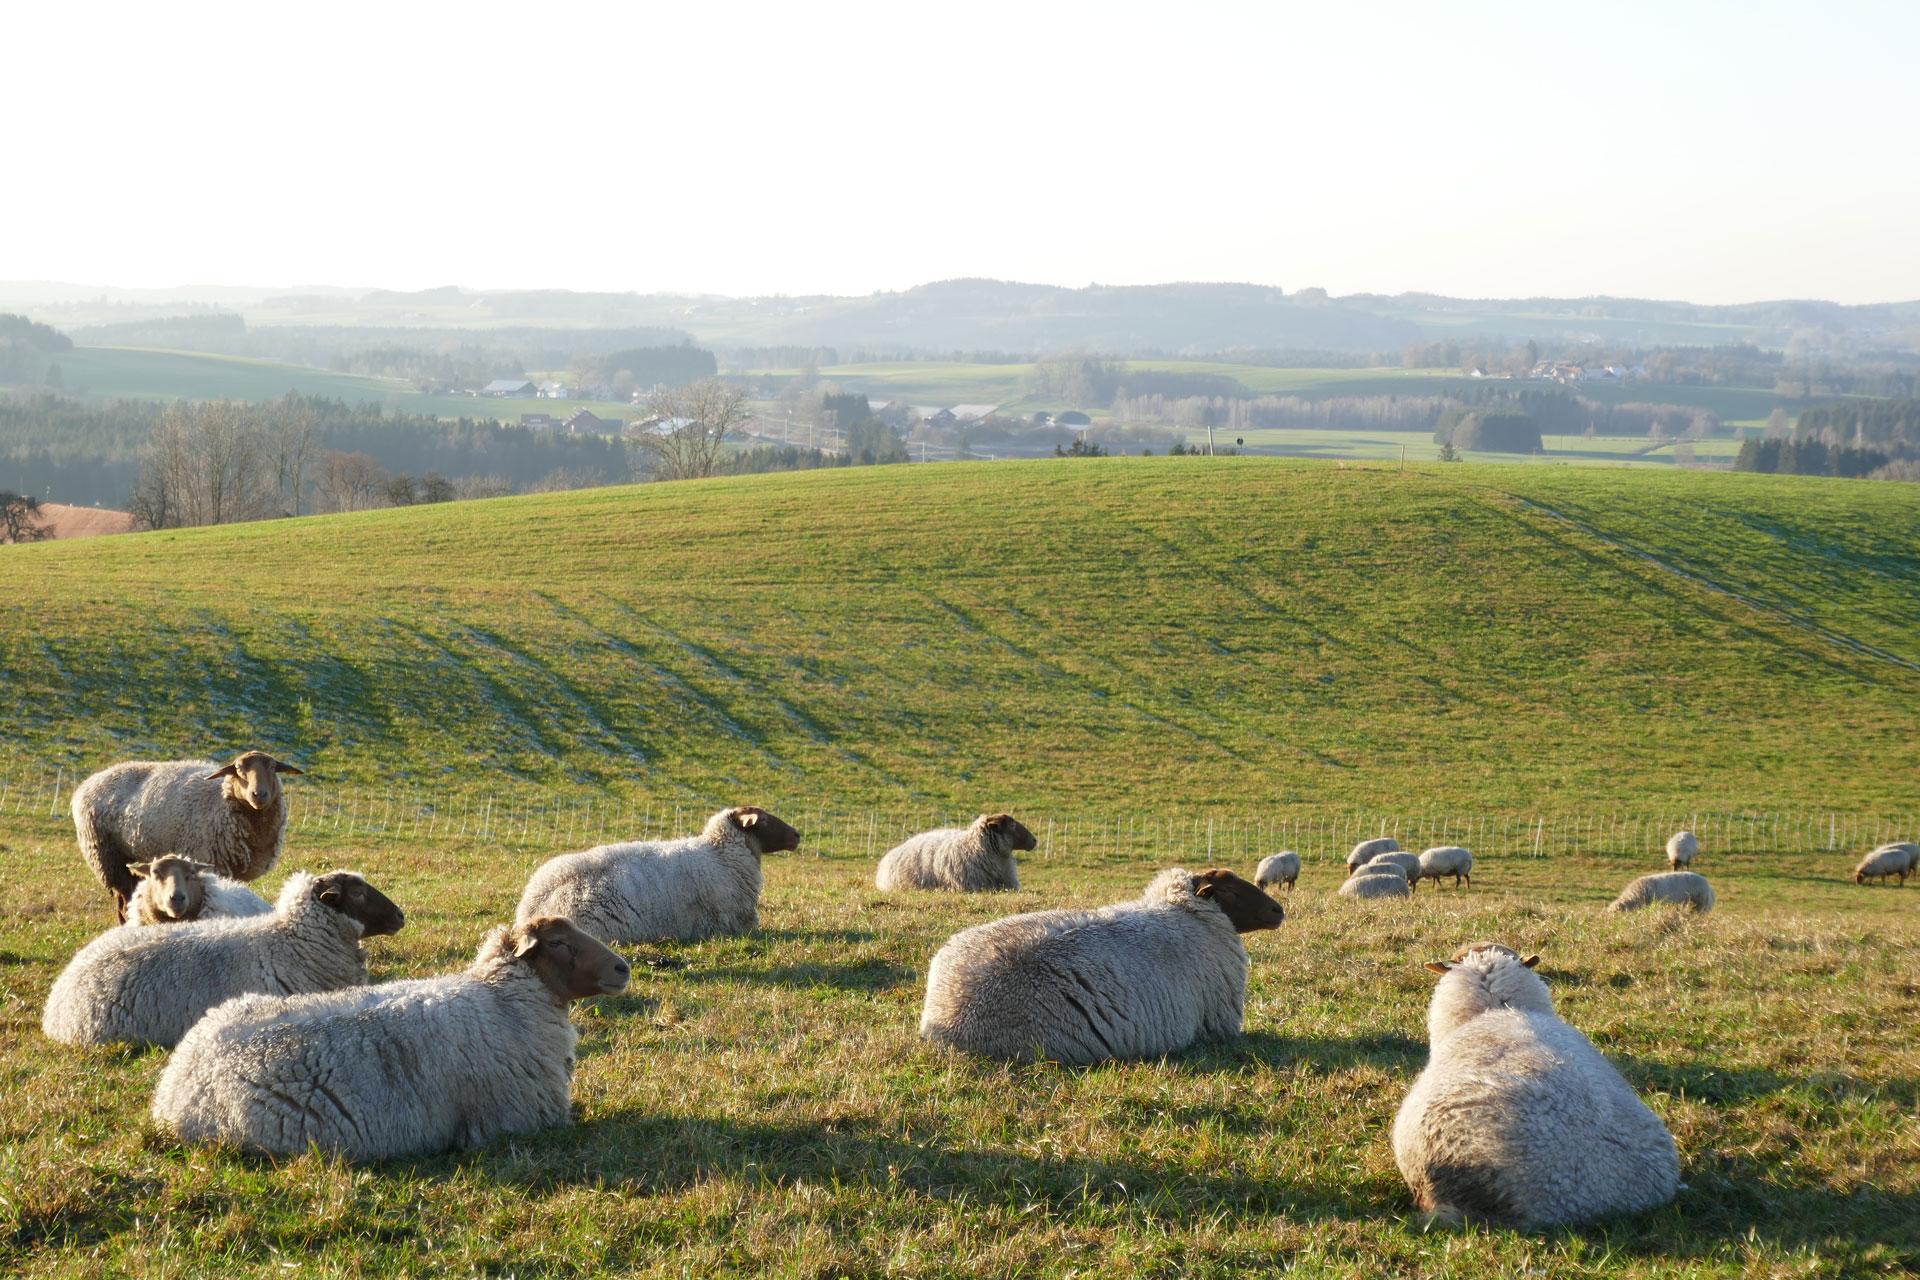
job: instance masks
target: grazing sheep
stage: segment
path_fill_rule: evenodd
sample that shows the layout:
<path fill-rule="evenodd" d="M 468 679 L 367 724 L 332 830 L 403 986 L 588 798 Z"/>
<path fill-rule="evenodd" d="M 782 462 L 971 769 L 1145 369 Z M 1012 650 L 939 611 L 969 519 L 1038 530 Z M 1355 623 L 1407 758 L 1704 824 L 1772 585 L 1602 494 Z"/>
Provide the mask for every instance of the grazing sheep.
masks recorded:
<path fill-rule="evenodd" d="M 1338 888 L 1338 895 L 1362 899 L 1407 898 L 1412 896 L 1412 889 L 1405 869 L 1396 863 L 1370 863 L 1364 865 Z"/>
<path fill-rule="evenodd" d="M 297 872 L 286 881 L 271 914 L 248 918 L 190 922 L 167 928 L 116 927 L 83 947 L 52 986 L 43 1017 L 43 1030 L 51 1039 L 73 1044 L 134 1043 L 173 1046 L 209 1008 L 235 995 L 250 993 L 287 994 L 322 991 L 364 983 L 368 972 L 361 937 L 397 933 L 405 919 L 398 907 L 354 872 L 336 871 L 319 877 Z"/>
<path fill-rule="evenodd" d="M 801 836 L 790 826 L 761 808 L 745 807 L 719 811 L 708 820 L 701 836 L 668 841 L 615 843 L 550 859 L 529 880 L 516 911 L 516 925 L 544 917 L 563 916 L 607 943 L 630 943 L 671 939 L 687 941 L 749 931 L 758 926 L 757 902 L 762 888 L 761 858 L 768 852 L 796 850 Z"/>
<path fill-rule="evenodd" d="M 1292 851 L 1283 851 L 1263 859 L 1257 867 L 1255 882 L 1258 887 L 1265 889 L 1271 885 L 1281 885 L 1290 891 L 1295 885 L 1302 866 L 1300 855 Z"/>
<path fill-rule="evenodd" d="M 880 890 L 939 889 L 969 892 L 1018 889 L 1019 885 L 1014 851 L 1031 851 L 1037 847 L 1033 834 L 1009 814 L 980 815 L 968 827 L 937 829 L 916 835 L 887 852 L 876 870 L 876 885 Z"/>
<path fill-rule="evenodd" d="M 1358 870 L 1364 872 L 1383 866 L 1397 866 L 1403 873 L 1410 885 L 1416 889 L 1422 874 L 1420 858 L 1409 852 L 1394 850 L 1375 855 L 1371 860 L 1361 866 Z"/>
<path fill-rule="evenodd" d="M 1196 875 L 1176 867 L 1159 873 L 1137 900 L 1093 910 L 1053 910 L 1012 916 L 964 930 L 947 940 L 930 962 L 920 1031 L 932 1043 L 1000 1059 L 1044 1058 L 1071 1064 L 1160 1056 L 1194 1043 L 1239 1034 L 1249 961 L 1238 933 L 1279 927 L 1285 913 L 1277 902 L 1230 871 L 1215 869 Z"/>
<path fill-rule="evenodd" d="M 1904 841 L 1880 846 L 1867 855 L 1856 868 L 1853 877 L 1855 884 L 1863 883 L 1869 877 L 1883 881 L 1889 876 L 1897 876 L 1899 884 L 1903 887 L 1906 876 L 1915 871 L 1920 858 L 1920 847 Z"/>
<path fill-rule="evenodd" d="M 1556 1016 L 1547 987 L 1531 969 L 1539 960 L 1490 942 L 1464 948 L 1451 963 L 1431 962 L 1425 967 L 1441 974 L 1429 1010 L 1430 1059 L 1397 1113 L 1391 1136 L 1396 1161 L 1420 1209 L 1444 1220 L 1486 1219 L 1528 1230 L 1643 1210 L 1671 1201 L 1678 1187 L 1680 1159 L 1667 1128 L 1587 1038 Z"/>
<path fill-rule="evenodd" d="M 122 762 L 89 776 L 72 794 L 71 808 L 82 855 L 114 899 L 116 912 L 123 921 L 135 884 L 127 865 L 173 853 L 204 863 L 220 875 L 243 881 L 253 881 L 271 869 L 281 852 L 286 816 L 280 773 L 300 775 L 303 770 L 251 749 L 224 766 L 210 760 Z"/>
<path fill-rule="evenodd" d="M 1705 877 L 1691 871 L 1645 874 L 1632 881 L 1608 907 L 1610 911 L 1623 912 L 1662 903 L 1691 906 L 1697 914 L 1707 914 L 1716 905 L 1714 892 Z"/>
<path fill-rule="evenodd" d="M 1473 859 L 1469 850 L 1460 846 L 1438 846 L 1425 851 L 1418 857 L 1419 869 L 1416 878 L 1433 879 L 1437 888 L 1443 877 L 1451 875 L 1457 888 L 1463 879 L 1470 888 Z"/>
<path fill-rule="evenodd" d="M 501 1135 L 567 1124 L 576 1033 L 567 1014 L 570 1001 L 626 989 L 628 962 L 563 918 L 545 918 L 490 932 L 464 973 L 291 997 L 247 995 L 221 1003 L 188 1032 L 161 1077 L 152 1106 L 153 1119 L 185 1141 L 222 1143 L 272 1155 L 295 1155 L 313 1146 L 350 1159 L 379 1159 L 477 1146 Z"/>
<path fill-rule="evenodd" d="M 1398 851 L 1400 847 L 1396 839 L 1388 837 L 1367 840 L 1356 844 L 1346 860 L 1346 864 L 1350 873 L 1372 860 L 1381 853 Z"/>
<path fill-rule="evenodd" d="M 1693 832 L 1682 830 L 1670 837 L 1666 844 L 1666 852 L 1671 870 L 1676 871 L 1690 865 L 1698 853 L 1698 840 Z"/>
<path fill-rule="evenodd" d="M 263 915 L 273 910 L 271 904 L 239 883 L 217 875 L 202 864 L 170 853 L 149 863 L 129 864 L 128 870 L 138 883 L 128 905 L 126 923 L 132 925 L 176 924 L 201 919 L 234 918 Z"/>

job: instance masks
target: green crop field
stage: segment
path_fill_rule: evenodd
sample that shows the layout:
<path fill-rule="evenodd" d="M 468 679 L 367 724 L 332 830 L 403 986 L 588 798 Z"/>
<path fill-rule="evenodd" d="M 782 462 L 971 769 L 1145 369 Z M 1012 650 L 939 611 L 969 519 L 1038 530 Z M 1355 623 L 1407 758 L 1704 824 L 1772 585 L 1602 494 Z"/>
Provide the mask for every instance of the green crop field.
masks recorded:
<path fill-rule="evenodd" d="M 396 396 L 412 395 L 412 387 L 401 381 L 330 372 L 270 360 L 192 352 L 137 348 L 79 347 L 56 359 L 67 392 L 107 398 L 168 400 L 225 398 L 252 401 L 273 399 L 289 392 L 333 397 L 353 403 L 368 401 L 383 403 Z"/>

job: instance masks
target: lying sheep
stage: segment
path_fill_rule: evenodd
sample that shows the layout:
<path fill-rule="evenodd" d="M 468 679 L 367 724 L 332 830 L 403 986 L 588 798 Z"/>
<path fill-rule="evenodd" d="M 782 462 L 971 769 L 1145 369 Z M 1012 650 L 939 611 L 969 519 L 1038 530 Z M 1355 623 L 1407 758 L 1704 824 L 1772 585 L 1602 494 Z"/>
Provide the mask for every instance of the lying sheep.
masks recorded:
<path fill-rule="evenodd" d="M 1359 868 L 1337 891 L 1338 895 L 1362 899 L 1407 898 L 1412 896 L 1412 889 L 1405 869 L 1396 863 L 1368 863 Z"/>
<path fill-rule="evenodd" d="M 758 926 L 757 902 L 762 888 L 761 858 L 765 853 L 796 850 L 801 836 L 790 826 L 761 808 L 746 807 L 723 810 L 710 817 L 701 836 L 668 841 L 618 843 L 553 858 L 534 871 L 516 910 L 516 925 L 544 917 L 563 916 L 605 942 L 622 943 L 675 939 L 686 941 L 749 931 Z"/>
<path fill-rule="evenodd" d="M 1345 862 L 1350 873 L 1382 853 L 1398 851 L 1400 847 L 1396 839 L 1389 837 L 1384 837 L 1363 841 L 1355 845 Z"/>
<path fill-rule="evenodd" d="M 1430 1059 L 1397 1113 L 1391 1136 L 1395 1158 L 1419 1208 L 1443 1220 L 1486 1219 L 1528 1230 L 1642 1210 L 1671 1201 L 1679 1184 L 1677 1145 L 1664 1125 L 1587 1038 L 1556 1016 L 1547 987 L 1531 969 L 1539 960 L 1493 943 L 1479 943 L 1427 968 L 1441 974 L 1429 1010 Z"/>
<path fill-rule="evenodd" d="M 379 1159 L 477 1146 L 501 1135 L 567 1124 L 576 1034 L 568 1015 L 569 1001 L 625 990 L 629 977 L 628 962 L 563 918 L 545 918 L 489 933 L 471 966 L 462 974 L 290 997 L 248 995 L 221 1003 L 187 1033 L 159 1081 L 151 1112 L 156 1122 L 187 1142 L 217 1142 L 272 1155 L 296 1155 L 312 1146 L 351 1159 Z"/>
<path fill-rule="evenodd" d="M 1899 885 L 1903 887 L 1905 878 L 1920 866 L 1920 847 L 1905 841 L 1880 846 L 1867 855 L 1855 869 L 1853 879 L 1856 884 L 1862 883 L 1868 878 L 1876 878 L 1883 882 L 1889 876 L 1897 876 Z"/>
<path fill-rule="evenodd" d="M 113 896 L 116 912 L 123 921 L 135 884 L 127 865 L 173 853 L 204 863 L 220 875 L 243 881 L 255 880 L 272 868 L 281 850 L 287 816 L 279 774 L 301 774 L 302 770 L 251 749 L 224 766 L 210 760 L 122 762 L 89 776 L 72 794 L 71 809 L 83 858 Z"/>
<path fill-rule="evenodd" d="M 1705 877 L 1693 872 L 1668 872 L 1643 875 L 1630 882 L 1619 896 L 1608 907 L 1609 911 L 1623 912 L 1662 903 L 1691 906 L 1697 914 L 1705 915 L 1716 905 L 1714 892 Z"/>
<path fill-rule="evenodd" d="M 930 962 L 920 1031 L 932 1043 L 1000 1059 L 1044 1058 L 1071 1064 L 1160 1056 L 1194 1043 L 1239 1034 L 1249 962 L 1239 933 L 1278 927 L 1285 916 L 1280 904 L 1230 871 L 1215 869 L 1196 875 L 1176 867 L 1160 873 L 1137 900 L 1093 910 L 1053 910 L 1012 916 L 964 930 L 947 940 Z"/>
<path fill-rule="evenodd" d="M 1033 834 L 1012 816 L 1005 814 L 979 815 L 967 828 L 940 828 L 914 836 L 887 852 L 876 870 L 876 885 L 880 890 L 939 889 L 969 892 L 1018 889 L 1019 885 L 1014 851 L 1031 851 L 1037 847 Z"/>
<path fill-rule="evenodd" d="M 1302 867 L 1300 855 L 1292 851 L 1283 851 L 1265 858 L 1257 866 L 1255 884 L 1263 890 L 1272 885 L 1283 886 L 1290 891 L 1295 885 Z"/>
<path fill-rule="evenodd" d="M 129 864 L 128 870 L 138 883 L 128 905 L 126 923 L 133 925 L 173 924 L 202 919 L 238 918 L 268 914 L 273 906 L 238 882 L 221 877 L 201 863 L 171 853 L 148 863 Z"/>
<path fill-rule="evenodd" d="M 1416 878 L 1432 879 L 1438 886 L 1443 877 L 1451 875 L 1457 888 L 1463 879 L 1470 888 L 1473 859 L 1469 850 L 1460 846 L 1438 846 L 1425 851 L 1418 857 L 1419 869 Z"/>
<path fill-rule="evenodd" d="M 1693 832 L 1682 830 L 1671 836 L 1666 844 L 1666 852 L 1671 870 L 1676 871 L 1691 864 L 1698 853 L 1698 840 Z"/>
<path fill-rule="evenodd" d="M 233 996 L 248 993 L 288 994 L 323 991 L 366 982 L 367 968 L 361 937 L 396 933 L 405 921 L 399 908 L 355 872 L 335 871 L 319 877 L 297 872 L 286 881 L 271 914 L 249 918 L 190 922 L 167 928 L 116 927 L 83 947 L 53 985 L 43 1016 L 43 1030 L 51 1039 L 73 1044 L 129 1043 L 173 1046 L 207 1010 Z"/>

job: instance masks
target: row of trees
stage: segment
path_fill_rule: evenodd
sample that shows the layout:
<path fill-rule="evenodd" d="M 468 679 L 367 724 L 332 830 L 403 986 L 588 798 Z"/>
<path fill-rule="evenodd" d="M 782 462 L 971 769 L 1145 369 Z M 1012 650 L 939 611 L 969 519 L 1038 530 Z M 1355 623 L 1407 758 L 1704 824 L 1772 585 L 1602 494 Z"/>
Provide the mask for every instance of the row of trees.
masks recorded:
<path fill-rule="evenodd" d="M 1733 467 L 1737 471 L 1778 474 L 1815 475 L 1860 478 L 1871 476 L 1898 460 L 1886 451 L 1872 448 L 1831 445 L 1817 438 L 1777 439 L 1747 440 L 1742 445 Z"/>

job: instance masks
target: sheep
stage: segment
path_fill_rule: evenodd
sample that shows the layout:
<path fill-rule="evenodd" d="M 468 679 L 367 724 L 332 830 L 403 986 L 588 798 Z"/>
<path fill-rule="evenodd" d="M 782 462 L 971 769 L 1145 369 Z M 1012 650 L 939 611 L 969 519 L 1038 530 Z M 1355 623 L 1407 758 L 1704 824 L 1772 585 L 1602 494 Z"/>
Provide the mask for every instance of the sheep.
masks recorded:
<path fill-rule="evenodd" d="M 1691 906 L 1697 914 L 1705 915 L 1716 905 L 1714 892 L 1705 877 L 1691 871 L 1644 874 L 1631 882 L 1608 907 L 1608 911 L 1623 912 L 1663 903 Z"/>
<path fill-rule="evenodd" d="M 1871 877 L 1884 881 L 1888 876 L 1897 876 L 1902 887 L 1908 874 L 1914 872 L 1920 860 L 1920 847 L 1905 841 L 1880 846 L 1867 855 L 1856 868 L 1853 875 L 1854 883 L 1859 884 Z"/>
<path fill-rule="evenodd" d="M 1463 879 L 1470 888 L 1473 857 L 1469 850 L 1460 846 L 1436 846 L 1425 851 L 1418 857 L 1419 867 L 1417 878 L 1434 880 L 1437 888 L 1444 876 L 1452 875 L 1455 887 L 1459 886 Z"/>
<path fill-rule="evenodd" d="M 1281 885 L 1290 891 L 1296 884 L 1302 865 L 1300 854 L 1284 850 L 1277 854 L 1266 857 L 1257 866 L 1255 884 L 1264 890 L 1270 885 Z"/>
<path fill-rule="evenodd" d="M 1698 853 L 1698 839 L 1692 831 L 1682 830 L 1670 837 L 1666 844 L 1666 853 L 1671 871 L 1677 871 L 1690 865 Z"/>
<path fill-rule="evenodd" d="M 1409 852 L 1395 850 L 1378 854 L 1358 869 L 1361 872 L 1388 865 L 1399 867 L 1412 888 L 1416 888 L 1422 874 L 1422 867 L 1419 857 Z"/>
<path fill-rule="evenodd" d="M 1369 863 L 1364 865 L 1338 888 L 1338 895 L 1363 899 L 1406 898 L 1413 894 L 1405 869 L 1395 863 Z"/>
<path fill-rule="evenodd" d="M 587 932 L 610 944 L 676 939 L 686 941 L 749 931 L 758 926 L 757 902 L 762 888 L 761 857 L 768 852 L 796 850 L 801 836 L 791 826 L 762 809 L 744 806 L 712 814 L 700 836 L 669 841 L 615 843 L 551 859 L 536 870 L 524 890 L 514 918 L 522 926 L 540 917 L 565 916 Z"/>
<path fill-rule="evenodd" d="M 287 816 L 279 775 L 304 772 L 261 751 L 248 750 L 224 766 L 210 760 L 123 762 L 91 775 L 75 789 L 70 805 L 83 858 L 112 896 L 121 921 L 136 885 L 127 865 L 174 853 L 202 862 L 221 875 L 243 881 L 255 880 L 272 868 L 281 850 Z"/>
<path fill-rule="evenodd" d="M 190 922 L 163 929 L 123 926 L 107 931 L 84 946 L 54 983 L 43 1014 L 43 1030 L 51 1039 L 71 1044 L 133 1043 L 172 1047 L 207 1010 L 233 996 L 253 992 L 288 994 L 330 990 L 366 982 L 367 968 L 361 937 L 395 933 L 405 924 L 402 911 L 355 872 L 335 871 L 319 877 L 299 872 L 287 879 L 270 914 L 248 918 Z"/>
<path fill-rule="evenodd" d="M 930 962 L 919 1032 L 933 1044 L 1003 1060 L 1049 1059 L 1076 1065 L 1173 1053 L 1193 1043 L 1240 1033 L 1249 960 L 1238 934 L 1279 927 L 1285 915 L 1279 903 L 1229 870 L 1215 869 L 1196 875 L 1177 867 L 1159 873 L 1138 899 L 1094 910 L 1052 910 L 1011 916 L 962 931 L 947 940 Z"/>
<path fill-rule="evenodd" d="M 1430 1059 L 1398 1111 L 1391 1134 L 1395 1159 L 1420 1209 L 1441 1220 L 1487 1219 L 1528 1230 L 1642 1210 L 1669 1202 L 1678 1189 L 1680 1167 L 1676 1144 L 1665 1126 L 1586 1037 L 1555 1015 L 1548 988 L 1532 970 L 1539 960 L 1495 943 L 1478 943 L 1457 952 L 1452 963 L 1430 962 L 1425 967 L 1440 974 L 1429 1009 Z"/>
<path fill-rule="evenodd" d="M 875 882 L 880 890 L 941 889 L 968 892 L 1017 889 L 1019 885 L 1014 851 L 1032 851 L 1038 846 L 1031 832 L 1009 814 L 981 814 L 966 828 L 941 828 L 914 836 L 885 854 L 877 868 Z"/>
<path fill-rule="evenodd" d="M 157 1123 L 186 1142 L 215 1142 L 270 1155 L 293 1155 L 314 1147 L 349 1159 L 372 1160 L 478 1146 L 499 1136 L 566 1124 L 571 1116 L 570 1088 L 577 1034 L 567 1014 L 570 1001 L 625 990 L 630 974 L 628 962 L 564 918 L 544 918 L 487 934 L 471 967 L 459 974 L 289 997 L 246 995 L 221 1003 L 188 1032 L 161 1076 L 150 1112 Z"/>
<path fill-rule="evenodd" d="M 1398 851 L 1400 847 L 1396 839 L 1388 837 L 1367 840 L 1356 844 L 1346 860 L 1346 864 L 1350 873 L 1372 860 L 1379 854 L 1389 852 Z"/>
<path fill-rule="evenodd" d="M 272 905 L 239 883 L 217 875 L 202 864 L 170 853 L 149 863 L 128 864 L 128 870 L 138 883 L 128 906 L 126 923 L 133 925 L 171 924 L 203 919 L 232 918 L 262 915 L 272 911 Z"/>

